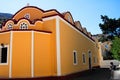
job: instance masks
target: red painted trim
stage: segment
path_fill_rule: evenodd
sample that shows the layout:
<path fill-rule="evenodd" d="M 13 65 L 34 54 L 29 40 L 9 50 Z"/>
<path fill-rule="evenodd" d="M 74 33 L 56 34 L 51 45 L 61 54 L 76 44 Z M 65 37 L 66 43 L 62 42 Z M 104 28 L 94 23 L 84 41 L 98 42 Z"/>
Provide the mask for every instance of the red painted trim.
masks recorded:
<path fill-rule="evenodd" d="M 17 22 L 15 19 L 9 19 L 5 21 L 2 23 L 2 26 L 6 26 L 4 25 L 10 20 L 14 22 L 15 25 Z"/>
<path fill-rule="evenodd" d="M 23 19 L 28 20 L 29 23 L 31 24 L 35 24 L 36 21 L 42 21 L 42 19 L 36 19 L 32 21 L 29 19 L 23 17 L 23 18 L 18 19 L 18 21 L 17 21 L 14 19 L 9 19 L 2 24 L 2 26 L 6 26 L 4 25 L 10 20 L 11 20 L 15 23 L 13 24 L 16 24 L 21 20 Z"/>
<path fill-rule="evenodd" d="M 58 14 L 62 14 L 60 13 L 55 9 L 52 9 L 44 11 L 44 10 L 34 6 L 26 6 L 24 7 L 14 14 L 12 18 L 15 18 L 13 17 L 17 15 L 16 14 L 20 12 L 22 10 L 26 8 L 35 8 L 43 12 L 43 13 L 51 11 L 54 11 L 58 13 Z"/>
<path fill-rule="evenodd" d="M 32 21 L 29 19 L 23 17 L 23 18 L 18 19 L 17 23 L 21 20 L 23 19 L 28 20 L 30 24 L 35 24 L 36 21 L 42 21 L 42 19 L 36 19 Z"/>
<path fill-rule="evenodd" d="M 58 15 L 59 16 L 70 24 L 74 27 L 81 32 L 86 36 L 91 39 L 91 40 L 95 42 L 95 40 L 93 38 L 86 34 L 78 28 L 75 26 L 75 23 L 73 24 L 64 18 L 64 16 L 66 13 L 63 15 L 60 13 L 55 9 L 53 9 L 45 11 L 37 7 L 33 6 L 28 6 L 24 7 L 14 14 L 13 16 L 12 19 L 9 20 L 13 20 L 15 24 L 16 23 L 20 20 L 23 19 L 29 20 L 28 21 L 31 23 L 29 24 L 33 24 L 37 21 L 39 20 L 30 21 L 30 20 L 25 18 L 21 18 L 17 21 L 13 19 L 14 17 L 15 15 L 16 17 L 16 14 L 20 12 L 22 10 L 26 8 L 34 8 L 38 9 L 44 13 L 46 12 L 53 11 L 57 12 L 58 14 L 51 15 L 43 17 L 41 18 L 45 18 L 54 16 Z M 70 14 L 73 20 L 74 23 L 74 20 L 70 12 L 66 12 Z M 6 23 L 5 21 L 4 26 Z M 41 19 L 40 21 L 42 21 Z"/>
<path fill-rule="evenodd" d="M 53 33 L 50 31 L 45 31 L 41 30 L 29 29 L 10 29 L 12 30 L 1 31 L 0 33 L 2 33 L 12 31 L 34 31 L 47 33 Z"/>

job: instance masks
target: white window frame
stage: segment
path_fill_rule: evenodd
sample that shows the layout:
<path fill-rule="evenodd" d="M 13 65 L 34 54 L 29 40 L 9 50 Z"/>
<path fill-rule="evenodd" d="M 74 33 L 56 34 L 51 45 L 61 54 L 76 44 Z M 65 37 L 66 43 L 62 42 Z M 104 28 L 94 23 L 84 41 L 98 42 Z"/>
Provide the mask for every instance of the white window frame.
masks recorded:
<path fill-rule="evenodd" d="M 77 59 L 77 51 L 76 50 L 73 50 L 73 54 L 72 55 L 73 55 L 73 65 L 77 65 L 78 64 L 78 59 Z M 75 61 L 76 60 L 76 61 Z M 76 62 L 76 63 L 75 63 Z"/>
<path fill-rule="evenodd" d="M 9 30 L 13 29 L 13 26 L 10 22 L 7 26 L 8 31 Z"/>
<path fill-rule="evenodd" d="M 24 22 L 20 24 L 20 29 L 24 29 L 22 30 L 27 29 L 28 29 L 28 24 Z M 23 24 L 27 25 L 25 26 L 27 27 L 24 26 L 23 28 Z"/>
<path fill-rule="evenodd" d="M 85 53 L 82 53 L 82 62 L 83 64 L 86 64 L 86 54 Z M 84 58 L 83 58 L 83 55 L 84 55 Z M 85 59 L 84 61 L 83 59 Z M 85 62 L 84 62 L 85 61 Z"/>
<path fill-rule="evenodd" d="M 8 65 L 8 56 L 9 56 L 8 51 L 9 51 L 9 46 L 8 45 L 4 45 L 4 47 L 7 47 L 7 62 L 6 63 L 2 63 L 0 62 L 0 65 Z M 2 49 L 2 46 L 0 46 L 0 55 L 1 55 L 1 49 Z M 0 57 L 1 57 L 1 56 Z"/>

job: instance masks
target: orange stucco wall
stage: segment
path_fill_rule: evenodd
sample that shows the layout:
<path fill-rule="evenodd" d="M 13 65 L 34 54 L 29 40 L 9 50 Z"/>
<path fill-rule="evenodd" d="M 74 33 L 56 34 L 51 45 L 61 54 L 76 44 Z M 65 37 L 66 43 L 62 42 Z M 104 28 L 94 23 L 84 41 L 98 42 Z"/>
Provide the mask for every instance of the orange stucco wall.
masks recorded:
<path fill-rule="evenodd" d="M 57 60 L 56 55 L 56 19 L 52 18 L 54 19 L 44 20 L 44 22 L 43 26 L 44 26 L 43 30 L 51 31 L 52 32 L 51 35 L 51 47 L 50 45 L 51 49 L 51 53 L 52 57 L 51 55 L 52 65 L 52 75 L 55 76 L 56 76 L 57 72 L 57 63 L 56 58 Z"/>
<path fill-rule="evenodd" d="M 93 56 L 97 57 L 97 54 L 95 50 L 95 46 L 94 42 L 92 42 L 79 33 L 75 30 L 73 29 L 68 25 L 62 21 L 60 19 L 60 41 L 61 57 L 61 63 L 62 75 L 65 75 L 73 73 L 78 72 L 85 70 L 87 70 L 89 68 L 88 65 L 88 51 L 90 50 L 92 53 L 92 58 L 93 60 Z M 73 65 L 73 51 L 76 50 L 77 52 L 77 57 L 78 63 L 77 65 Z M 86 62 L 85 64 L 83 63 L 82 62 L 82 53 L 85 53 L 86 58 Z M 98 64 L 97 62 L 95 65 L 92 59 L 92 66 L 97 66 Z"/>
<path fill-rule="evenodd" d="M 17 21 L 19 21 L 15 23 L 13 20 L 10 20 L 3 26 L 2 31 L 4 31 L 8 30 L 8 24 L 10 23 L 13 25 L 12 30 L 5 32 L 0 33 L 0 43 L 5 43 L 3 44 L 8 45 L 10 48 L 12 53 L 11 54 L 12 58 L 10 59 L 12 60 L 11 65 L 11 74 L 12 78 L 17 78 L 32 77 L 32 72 L 34 77 L 56 76 L 58 76 L 58 72 L 60 72 L 61 76 L 62 76 L 78 72 L 89 69 L 88 60 L 88 56 L 89 58 L 88 52 L 91 51 L 92 55 L 91 60 L 92 58 L 92 67 L 100 65 L 99 64 L 99 59 L 98 62 L 94 63 L 94 58 L 95 56 L 97 60 L 98 58 L 98 50 L 96 42 L 92 41 L 85 35 L 81 32 L 80 32 L 75 28 L 73 28 L 74 22 L 73 18 L 69 12 L 67 13 L 63 16 L 59 15 L 55 16 L 57 13 L 58 14 L 55 10 L 47 11 L 46 12 L 41 10 L 34 7 L 29 7 L 23 9 L 16 14 L 13 18 Z M 10 58 L 8 55 L 8 65 L 0 65 L 0 77 L 9 77 L 10 72 L 9 71 Z M 73 65 L 73 53 L 74 49 L 77 53 L 77 65 Z M 20 25 L 24 22 L 28 25 L 28 30 L 26 29 L 24 30 L 20 29 Z M 30 15 L 30 20 L 24 19 L 19 20 L 19 19 L 24 17 L 26 13 Z M 86 57 L 86 63 L 82 63 L 82 54 L 84 53 Z M 58 36 L 60 39 L 60 46 L 57 46 L 59 43 Z M 62 68 L 60 69 L 62 70 L 57 72 L 57 68 Z M 69 16 L 71 21 L 67 22 L 66 19 L 67 21 Z M 60 49 L 60 56 L 56 55 L 59 54 L 58 49 Z M 42 19 L 35 22 L 33 21 L 37 19 Z M 60 57 L 60 61 L 56 58 Z M 57 62 L 61 62 L 58 66 Z M 10 46 L 10 42 L 12 42 L 11 47 Z M 10 55 L 10 51 L 9 49 L 9 53 Z M 72 23 L 73 25 L 69 24 Z M 55 15 L 54 16 L 50 16 L 53 15 Z M 58 31 L 58 32 L 55 31 L 59 30 Z M 60 37 L 59 35 L 60 32 Z"/>
<path fill-rule="evenodd" d="M 14 33 L 13 31 L 13 36 L 12 43 L 13 41 L 12 48 L 12 77 L 31 77 L 31 32 L 23 31 L 19 32 L 21 31 L 15 31 Z"/>
<path fill-rule="evenodd" d="M 8 54 L 7 58 L 8 60 L 7 64 L 3 65 L 5 64 L 0 64 L 0 77 L 7 78 L 5 77 L 9 77 L 9 64 L 10 66 L 9 62 L 10 56 L 9 58 L 10 52 L 10 34 L 12 33 L 8 32 L 3 32 L 5 33 L 0 33 L 0 44 L 3 43 L 3 44 L 8 46 L 8 52 L 7 56 Z"/>
<path fill-rule="evenodd" d="M 35 69 L 34 73 L 35 77 L 44 76 L 51 76 L 52 74 L 52 69 L 51 71 L 52 67 L 51 57 L 52 59 L 51 51 L 51 46 L 50 48 L 51 44 L 51 33 L 36 32 L 34 34 L 34 71 Z"/>

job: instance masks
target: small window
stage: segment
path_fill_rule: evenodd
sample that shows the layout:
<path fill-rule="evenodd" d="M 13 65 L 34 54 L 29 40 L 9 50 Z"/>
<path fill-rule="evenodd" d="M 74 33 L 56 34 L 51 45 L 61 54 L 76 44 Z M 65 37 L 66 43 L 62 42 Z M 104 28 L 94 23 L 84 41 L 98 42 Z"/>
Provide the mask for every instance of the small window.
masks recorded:
<path fill-rule="evenodd" d="M 0 47 L 0 64 L 3 64 L 7 63 L 7 59 L 8 53 L 7 55 L 8 49 L 7 47 Z"/>
<path fill-rule="evenodd" d="M 20 26 L 20 29 L 28 29 L 28 27 L 26 23 L 22 23 Z"/>
<path fill-rule="evenodd" d="M 84 52 L 82 55 L 82 62 L 85 63 L 86 63 L 86 59 L 85 54 Z"/>
<path fill-rule="evenodd" d="M 76 65 L 77 65 L 77 52 L 75 51 L 73 51 L 73 64 Z"/>
<path fill-rule="evenodd" d="M 7 29 L 10 30 L 12 29 L 12 24 L 8 24 Z"/>
<path fill-rule="evenodd" d="M 28 13 L 23 16 L 27 19 L 30 19 L 30 14 Z"/>
<path fill-rule="evenodd" d="M 97 63 L 97 58 L 96 57 L 92 57 L 94 58 L 94 63 Z"/>
<path fill-rule="evenodd" d="M 69 15 L 68 18 L 69 23 L 71 18 Z"/>

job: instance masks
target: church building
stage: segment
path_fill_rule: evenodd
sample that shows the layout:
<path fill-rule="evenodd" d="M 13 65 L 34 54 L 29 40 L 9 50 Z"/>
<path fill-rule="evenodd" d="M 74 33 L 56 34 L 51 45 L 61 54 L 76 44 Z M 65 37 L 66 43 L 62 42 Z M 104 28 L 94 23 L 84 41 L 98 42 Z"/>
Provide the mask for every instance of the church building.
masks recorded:
<path fill-rule="evenodd" d="M 81 23 L 78 21 L 74 21 L 74 20 L 70 12 L 67 12 L 61 13 L 54 9 L 48 10 L 46 10 L 46 11 L 34 6 L 26 6 L 21 9 L 17 12 L 15 13 L 13 17 L 2 24 L 2 27 L 0 31 L 0 78 L 26 78 L 47 77 L 56 77 L 67 76 L 76 73 L 88 70 L 99 66 L 99 51 L 98 44 L 96 40 L 92 38 L 91 32 L 87 32 L 87 29 L 82 27 Z"/>

